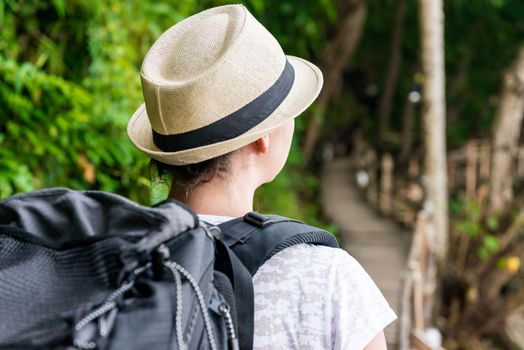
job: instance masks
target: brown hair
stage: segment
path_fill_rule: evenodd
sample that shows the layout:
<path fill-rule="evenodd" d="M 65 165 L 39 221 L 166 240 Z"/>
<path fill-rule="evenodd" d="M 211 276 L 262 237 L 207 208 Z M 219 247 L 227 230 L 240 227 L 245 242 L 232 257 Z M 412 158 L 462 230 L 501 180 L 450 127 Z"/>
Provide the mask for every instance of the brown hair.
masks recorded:
<path fill-rule="evenodd" d="M 198 163 L 185 165 L 172 165 L 166 164 L 152 158 L 149 164 L 150 168 L 150 178 L 154 179 L 153 172 L 160 181 L 167 179 L 172 181 L 172 187 L 179 191 L 189 192 L 201 184 L 206 183 L 217 177 L 225 177 L 229 173 L 233 151 L 229 153 L 207 160 Z"/>

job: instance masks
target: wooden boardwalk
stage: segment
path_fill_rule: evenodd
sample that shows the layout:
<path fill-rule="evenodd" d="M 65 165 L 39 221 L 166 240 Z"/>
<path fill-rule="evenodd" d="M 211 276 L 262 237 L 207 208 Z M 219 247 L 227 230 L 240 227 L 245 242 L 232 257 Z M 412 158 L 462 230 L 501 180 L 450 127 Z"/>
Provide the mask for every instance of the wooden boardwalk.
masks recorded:
<path fill-rule="evenodd" d="M 322 200 L 325 213 L 341 228 L 343 248 L 359 261 L 374 280 L 394 310 L 399 316 L 399 307 L 401 274 L 404 268 L 408 253 L 409 243 L 408 235 L 400 230 L 396 225 L 389 220 L 376 214 L 362 198 L 358 190 L 353 186 L 350 160 L 346 157 L 332 161 L 324 167 L 322 177 Z M 388 326 L 385 331 L 389 349 L 396 349 L 398 321 Z"/>

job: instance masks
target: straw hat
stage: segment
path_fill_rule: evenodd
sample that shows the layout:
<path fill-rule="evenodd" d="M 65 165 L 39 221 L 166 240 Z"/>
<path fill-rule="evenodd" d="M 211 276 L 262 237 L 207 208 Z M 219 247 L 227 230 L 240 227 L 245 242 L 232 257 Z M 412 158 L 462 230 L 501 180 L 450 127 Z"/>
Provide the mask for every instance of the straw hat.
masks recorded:
<path fill-rule="evenodd" d="M 179 22 L 161 35 L 148 52 L 143 62 L 141 72 L 142 89 L 145 103 L 136 110 L 128 124 L 127 132 L 131 140 L 141 151 L 164 163 L 175 165 L 197 163 L 230 152 L 254 141 L 304 111 L 316 98 L 322 86 L 323 80 L 320 70 L 310 62 L 297 57 L 285 55 L 275 38 L 241 5 L 227 5 L 206 10 Z"/>

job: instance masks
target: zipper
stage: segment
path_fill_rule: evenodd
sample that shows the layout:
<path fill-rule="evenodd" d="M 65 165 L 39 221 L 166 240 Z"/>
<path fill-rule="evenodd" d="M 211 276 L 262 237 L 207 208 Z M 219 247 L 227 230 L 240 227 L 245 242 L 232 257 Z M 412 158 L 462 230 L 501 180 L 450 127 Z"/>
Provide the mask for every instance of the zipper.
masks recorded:
<path fill-rule="evenodd" d="M 239 346 L 238 339 L 236 335 L 234 326 L 229 307 L 226 303 L 223 303 L 218 306 L 218 310 L 224 319 L 225 320 L 228 337 L 230 345 L 230 349 L 235 350 L 239 350 Z"/>

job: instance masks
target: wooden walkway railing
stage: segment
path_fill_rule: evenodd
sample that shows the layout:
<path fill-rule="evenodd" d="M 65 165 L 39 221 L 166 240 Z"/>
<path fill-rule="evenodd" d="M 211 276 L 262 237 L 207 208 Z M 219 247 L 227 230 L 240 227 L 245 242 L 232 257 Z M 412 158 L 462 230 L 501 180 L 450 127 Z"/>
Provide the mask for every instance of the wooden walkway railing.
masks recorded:
<path fill-rule="evenodd" d="M 437 271 L 436 258 L 431 244 L 435 228 L 432 220 L 431 213 L 427 210 L 421 210 L 418 215 L 409 255 L 404 274 L 400 304 L 399 327 L 399 350 L 415 349 L 420 350 L 434 350 L 441 349 L 442 338 L 439 331 L 432 326 L 432 314 L 437 283 L 436 278 Z"/>
<path fill-rule="evenodd" d="M 424 189 L 422 183 L 422 159 L 413 156 L 409 161 L 399 172 L 396 165 L 390 153 L 384 153 L 380 158 L 373 148 L 362 142 L 356 142 L 353 149 L 352 160 L 356 174 L 357 183 L 364 192 L 369 203 L 383 214 L 392 217 L 397 221 L 410 227 L 414 226 L 418 212 L 421 208 L 424 198 Z M 466 198 L 474 199 L 481 204 L 487 199 L 490 173 L 490 145 L 489 140 L 471 140 L 464 147 L 448 152 L 448 163 L 447 168 L 449 193 L 464 193 Z M 524 182 L 524 146 L 522 146 L 514 153 L 514 174 L 516 181 Z M 402 172 L 402 176 L 394 176 Z"/>
<path fill-rule="evenodd" d="M 422 183 L 421 160 L 416 157 L 411 158 L 405 168 L 395 172 L 395 163 L 392 156 L 386 152 L 379 158 L 376 151 L 368 145 L 357 140 L 353 148 L 352 163 L 354 168 L 356 181 L 370 205 L 383 214 L 411 228 L 413 233 L 408 260 L 404 269 L 400 304 L 398 346 L 399 350 L 417 349 L 421 350 L 432 349 L 439 349 L 441 340 L 440 332 L 431 325 L 435 294 L 437 266 L 433 248 L 431 244 L 435 230 L 429 209 L 423 209 L 424 197 L 424 189 Z M 466 198 L 473 199 L 479 204 L 487 200 L 490 170 L 490 140 L 471 140 L 463 147 L 448 153 L 448 192 L 453 193 L 463 193 Z M 524 181 L 524 146 L 514 153 L 515 176 L 518 181 Z M 394 177 L 396 173 L 402 173 L 402 177 Z"/>
<path fill-rule="evenodd" d="M 399 295 L 399 300 L 392 303 L 399 314 L 399 329 L 390 336 L 390 348 L 397 348 L 401 350 L 418 349 L 416 350 L 440 349 L 441 337 L 440 332 L 432 325 L 433 307 L 435 300 L 437 266 L 432 244 L 435 231 L 430 208 L 423 209 L 424 197 L 424 189 L 422 183 L 422 169 L 421 160 L 416 157 L 411 158 L 401 171 L 396 171 L 393 157 L 386 153 L 379 158 L 376 151 L 368 145 L 357 141 L 354 145 L 351 159 L 347 168 L 348 182 L 354 181 L 372 208 L 413 230 L 407 263 L 397 272 L 402 276 L 402 284 L 398 293 L 390 293 L 387 298 L 392 299 Z M 490 144 L 488 140 L 471 140 L 462 148 L 448 152 L 448 192 L 453 193 L 463 193 L 466 198 L 473 199 L 479 204 L 487 200 L 490 171 Z M 517 181 L 524 181 L 524 146 L 514 153 L 515 177 Z M 342 213 L 338 213 L 341 223 L 349 217 L 355 220 L 372 220 L 362 215 L 349 215 L 348 210 L 354 209 L 354 205 Z M 364 239 L 361 235 L 355 234 L 361 224 L 353 224 L 353 232 L 346 235 L 352 240 Z M 374 243 L 370 233 L 366 238 L 369 242 L 361 246 L 362 250 L 371 250 Z M 368 262 L 363 257 L 364 268 L 367 264 L 373 269 L 373 260 L 378 260 L 376 255 Z M 348 250 L 358 258 L 359 252 L 349 243 Z M 331 196 L 342 196 L 344 192 L 338 189 L 338 193 Z M 345 199 L 355 201 L 355 194 Z M 380 288 L 380 274 L 376 281 Z M 396 249 L 390 246 L 389 251 Z M 399 173 L 403 175 L 394 177 Z"/>

